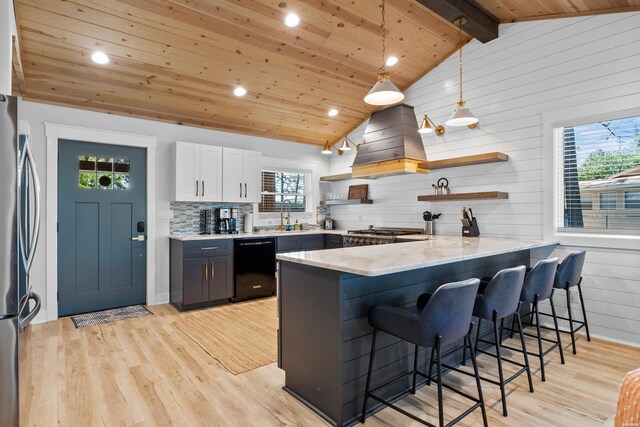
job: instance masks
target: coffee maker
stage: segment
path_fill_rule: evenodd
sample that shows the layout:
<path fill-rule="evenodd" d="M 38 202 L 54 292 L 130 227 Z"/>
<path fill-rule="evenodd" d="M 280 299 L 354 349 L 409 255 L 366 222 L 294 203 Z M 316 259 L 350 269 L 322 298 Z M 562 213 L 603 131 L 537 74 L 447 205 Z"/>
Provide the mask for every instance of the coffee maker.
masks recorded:
<path fill-rule="evenodd" d="M 220 234 L 238 234 L 237 228 L 238 208 L 215 208 L 215 233 Z"/>

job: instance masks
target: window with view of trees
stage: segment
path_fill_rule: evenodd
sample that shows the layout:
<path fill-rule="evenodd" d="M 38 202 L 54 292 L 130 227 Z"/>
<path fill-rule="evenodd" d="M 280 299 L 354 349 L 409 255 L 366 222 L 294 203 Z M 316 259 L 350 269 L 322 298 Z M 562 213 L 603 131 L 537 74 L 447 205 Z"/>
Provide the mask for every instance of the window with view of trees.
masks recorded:
<path fill-rule="evenodd" d="M 558 203 L 559 231 L 585 231 L 630 234 L 640 234 L 640 213 L 637 209 L 640 193 L 640 116 L 637 116 L 557 129 L 556 136 L 560 141 L 558 153 L 560 160 L 559 180 L 557 184 L 559 197 Z"/>
<path fill-rule="evenodd" d="M 306 174 L 297 172 L 269 171 L 262 171 L 262 194 L 261 201 L 259 205 L 259 213 L 266 213 L 280 212 L 281 209 L 291 212 L 306 212 L 307 205 L 306 186 Z"/>

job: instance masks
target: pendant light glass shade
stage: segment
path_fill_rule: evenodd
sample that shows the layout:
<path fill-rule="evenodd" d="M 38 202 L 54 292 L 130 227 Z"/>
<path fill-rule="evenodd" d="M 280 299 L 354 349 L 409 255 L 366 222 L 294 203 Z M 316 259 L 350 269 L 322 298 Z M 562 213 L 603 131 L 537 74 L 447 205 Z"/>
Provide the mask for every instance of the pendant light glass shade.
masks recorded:
<path fill-rule="evenodd" d="M 344 139 L 340 148 L 341 151 L 350 151 L 351 149 L 347 138 L 344 138 Z"/>
<path fill-rule="evenodd" d="M 418 132 L 423 134 L 432 133 L 434 130 L 431 126 L 428 119 L 427 115 L 425 115 L 419 127 Z"/>
<path fill-rule="evenodd" d="M 445 125 L 454 127 L 467 126 L 475 124 L 479 122 L 479 119 L 475 117 L 465 105 L 463 101 L 459 101 L 458 106 L 451 116 L 445 123 Z"/>
<path fill-rule="evenodd" d="M 364 100 L 367 104 L 379 106 L 383 106 L 397 103 L 403 100 L 405 96 L 390 80 L 388 73 L 383 72 L 379 75 L 378 80 L 372 88 L 364 98 Z"/>
<path fill-rule="evenodd" d="M 332 154 L 332 151 L 330 146 L 328 142 L 326 142 L 321 152 L 323 154 L 328 155 Z"/>

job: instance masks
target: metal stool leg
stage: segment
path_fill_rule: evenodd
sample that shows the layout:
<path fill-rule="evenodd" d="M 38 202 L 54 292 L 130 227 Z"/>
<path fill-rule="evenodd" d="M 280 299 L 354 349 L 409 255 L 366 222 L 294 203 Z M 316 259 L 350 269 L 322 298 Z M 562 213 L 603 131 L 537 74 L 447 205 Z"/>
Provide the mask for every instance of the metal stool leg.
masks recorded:
<path fill-rule="evenodd" d="M 500 336 L 502 331 L 498 323 L 497 312 L 494 312 L 493 318 L 494 328 L 494 334 L 498 367 L 499 379 L 500 384 L 499 384 L 501 395 L 502 402 L 503 416 L 507 416 L 506 394 L 505 389 L 503 368 L 502 366 L 501 347 L 501 343 Z"/>
<path fill-rule="evenodd" d="M 437 381 L 438 402 L 439 424 L 440 427 L 444 427 L 444 417 L 443 398 L 442 387 L 443 389 L 442 380 L 442 376 L 441 353 L 441 338 L 439 335 L 436 340 L 435 348 L 436 354 Z"/>
<path fill-rule="evenodd" d="M 484 427 L 488 427 L 487 415 L 482 392 L 481 384 L 474 346 L 473 348 L 471 337 L 471 333 L 469 333 L 466 338 L 467 345 L 469 346 L 470 353 L 470 357 L 472 362 L 477 388 L 479 399 L 481 406 L 480 406 L 482 414 L 483 422 Z"/>
<path fill-rule="evenodd" d="M 418 351 L 419 349 L 417 343 L 415 346 L 414 360 L 413 381 L 411 393 L 414 394 L 416 393 L 416 381 L 417 377 L 418 359 Z"/>
<path fill-rule="evenodd" d="M 556 339 L 558 344 L 559 352 L 560 354 L 561 364 L 565 364 L 564 356 L 563 353 L 563 349 L 560 336 L 560 332 L 558 324 L 558 321 L 553 298 L 553 290 L 550 298 L 550 302 L 556 335 Z"/>
<path fill-rule="evenodd" d="M 375 354 L 375 347 L 376 341 L 377 329 L 374 328 L 372 338 L 372 344 L 369 364 L 367 377 L 364 398 L 362 414 L 360 420 L 361 424 L 365 422 L 367 405 L 369 394 L 372 370 Z"/>
<path fill-rule="evenodd" d="M 515 316 L 514 320 L 517 319 L 518 329 L 522 347 L 525 366 L 526 366 L 528 380 L 530 392 L 534 393 L 531 370 L 530 367 L 528 357 L 522 325 L 521 320 L 519 314 L 520 305 L 519 303 L 518 311 Z M 512 326 L 512 331 L 514 329 Z"/>
<path fill-rule="evenodd" d="M 478 324 L 476 334 L 475 345 L 474 349 L 477 351 L 478 348 L 481 331 L 481 325 L 482 319 L 480 318 L 478 318 Z"/>
<path fill-rule="evenodd" d="M 582 310 L 585 328 L 586 333 L 588 342 L 589 341 L 591 341 L 590 336 L 589 328 L 587 318 L 586 312 L 581 285 L 582 278 L 581 278 L 578 283 L 577 287 L 578 287 L 579 296 Z"/>
<path fill-rule="evenodd" d="M 544 357 L 542 345 L 542 338 L 541 334 L 539 317 L 538 302 L 538 295 L 536 295 L 534 299 L 534 304 L 533 311 L 535 315 L 536 320 L 536 324 L 538 345 L 539 355 L 541 374 L 541 379 L 544 383 L 546 381 L 545 374 Z"/>
<path fill-rule="evenodd" d="M 572 346 L 573 354 L 577 354 L 576 349 L 575 338 L 575 334 L 573 326 L 573 320 L 571 307 L 570 292 L 569 288 L 567 288 L 566 291 L 566 299 L 567 305 L 570 331 Z"/>
<path fill-rule="evenodd" d="M 429 367 L 428 373 L 427 384 L 429 387 L 431 384 L 432 373 L 432 369 L 434 362 L 434 358 L 435 348 L 434 346 L 431 350 L 430 362 Z"/>

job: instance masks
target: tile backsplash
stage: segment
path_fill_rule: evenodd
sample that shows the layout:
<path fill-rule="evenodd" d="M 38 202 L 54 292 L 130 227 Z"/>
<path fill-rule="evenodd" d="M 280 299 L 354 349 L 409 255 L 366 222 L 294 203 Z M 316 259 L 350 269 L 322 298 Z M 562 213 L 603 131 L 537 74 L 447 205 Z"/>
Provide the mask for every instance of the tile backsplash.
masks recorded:
<path fill-rule="evenodd" d="M 237 229 L 242 233 L 244 226 L 244 214 L 253 212 L 253 205 L 249 204 L 235 204 L 213 203 L 181 202 L 174 202 L 169 205 L 172 212 L 172 218 L 170 221 L 170 235 L 199 234 L 199 229 L 200 211 L 203 210 L 219 208 L 233 208 L 238 209 Z"/>

